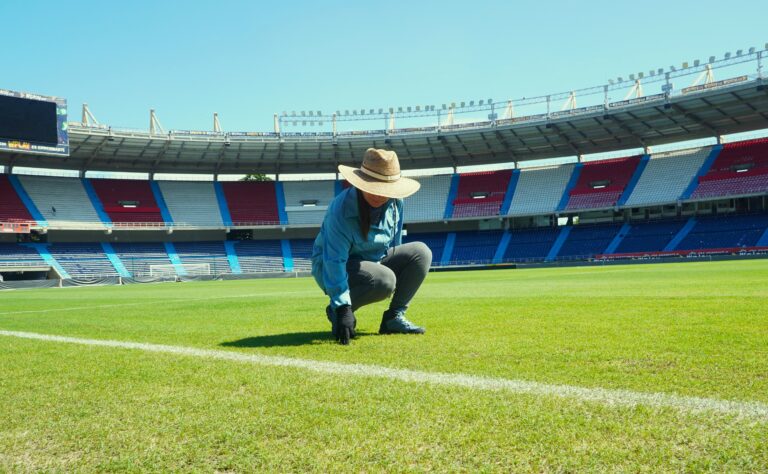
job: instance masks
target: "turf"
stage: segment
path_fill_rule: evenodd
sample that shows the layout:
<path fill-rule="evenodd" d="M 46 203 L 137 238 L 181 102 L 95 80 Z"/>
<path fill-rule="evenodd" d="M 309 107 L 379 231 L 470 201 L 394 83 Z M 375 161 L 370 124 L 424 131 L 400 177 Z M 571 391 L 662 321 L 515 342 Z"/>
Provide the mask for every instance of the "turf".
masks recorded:
<path fill-rule="evenodd" d="M 765 471 L 768 467 L 768 422 L 669 408 L 625 407 L 553 397 L 525 395 L 312 373 L 305 371 L 125 350 L 0 337 L 0 470 L 169 471 L 332 470 L 353 471 Z M 323 310 L 326 300 L 310 278 L 37 290 L 1 293 L 0 329 L 79 337 L 154 343 L 441 372 L 469 374 L 548 383 L 768 403 L 768 260 L 429 274 L 408 315 L 428 328 L 425 336 L 376 336 L 383 302 L 357 312 L 361 337 L 345 348 L 332 342 Z"/>

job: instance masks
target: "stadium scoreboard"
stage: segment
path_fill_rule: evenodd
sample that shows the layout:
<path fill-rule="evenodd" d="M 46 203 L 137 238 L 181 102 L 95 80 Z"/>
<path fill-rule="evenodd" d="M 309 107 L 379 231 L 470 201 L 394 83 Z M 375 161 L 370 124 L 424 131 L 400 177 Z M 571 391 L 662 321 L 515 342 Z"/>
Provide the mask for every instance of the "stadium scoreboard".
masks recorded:
<path fill-rule="evenodd" d="M 66 99 L 0 89 L 0 152 L 56 155 L 65 156 L 69 155 L 69 142 L 67 128 L 67 106 Z"/>

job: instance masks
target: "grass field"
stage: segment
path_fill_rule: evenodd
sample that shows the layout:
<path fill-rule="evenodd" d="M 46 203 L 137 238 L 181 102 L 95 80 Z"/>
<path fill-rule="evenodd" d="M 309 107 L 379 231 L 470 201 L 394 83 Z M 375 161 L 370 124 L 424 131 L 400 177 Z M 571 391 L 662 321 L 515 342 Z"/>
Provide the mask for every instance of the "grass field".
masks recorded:
<path fill-rule="evenodd" d="M 0 471 L 538 471 L 701 471 L 758 472 L 768 468 L 768 259 L 751 261 L 447 273 L 430 274 L 408 315 L 428 328 L 425 336 L 377 336 L 383 303 L 358 311 L 359 338 L 346 348 L 332 342 L 323 310 L 326 300 L 310 278 L 16 291 L 0 294 L 0 380 Z M 15 337 L 13 331 L 78 338 L 158 344 L 209 350 L 183 354 Z M 433 373 L 464 374 L 472 379 L 535 382 L 542 389 L 531 393 L 429 382 Z M 334 362 L 332 372 L 282 366 L 262 356 L 282 356 L 301 361 Z M 747 414 L 707 409 L 723 399 L 738 407 L 758 407 Z M 410 382 L 388 377 L 382 368 L 418 370 Z M 208 357 L 211 351 L 254 355 L 254 362 Z M 668 394 L 669 403 L 643 403 L 644 394 Z M 638 404 L 611 401 L 619 394 L 640 398 Z M 707 399 L 703 410 L 691 409 L 693 397 Z M 603 394 L 593 399 L 579 395 L 581 389 Z M 564 386 L 577 388 L 572 397 Z"/>

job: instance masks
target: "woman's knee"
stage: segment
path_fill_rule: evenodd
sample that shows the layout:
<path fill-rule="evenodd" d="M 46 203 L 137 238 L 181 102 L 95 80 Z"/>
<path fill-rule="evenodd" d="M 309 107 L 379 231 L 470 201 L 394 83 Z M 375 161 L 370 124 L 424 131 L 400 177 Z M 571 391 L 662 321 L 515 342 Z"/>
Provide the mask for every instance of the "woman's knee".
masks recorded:
<path fill-rule="evenodd" d="M 386 266 L 380 265 L 381 271 L 375 276 L 375 289 L 382 299 L 388 298 L 395 290 L 397 281 L 395 273 Z"/>
<path fill-rule="evenodd" d="M 419 259 L 425 262 L 427 267 L 431 266 L 432 258 L 432 251 L 427 245 L 422 242 L 414 242 L 415 246 L 415 250 L 419 257 Z"/>

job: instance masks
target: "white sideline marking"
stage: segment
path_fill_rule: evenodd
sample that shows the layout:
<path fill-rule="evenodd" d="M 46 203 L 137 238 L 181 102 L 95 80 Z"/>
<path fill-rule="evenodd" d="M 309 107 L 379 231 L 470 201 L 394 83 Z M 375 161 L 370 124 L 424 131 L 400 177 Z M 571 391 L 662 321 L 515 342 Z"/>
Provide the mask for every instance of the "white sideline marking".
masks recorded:
<path fill-rule="evenodd" d="M 364 364 L 352 364 L 227 351 L 202 349 L 180 346 L 110 340 L 87 339 L 27 332 L 0 330 L 0 336 L 93 346 L 110 347 L 212 359 L 250 363 L 264 366 L 297 368 L 319 373 L 336 375 L 380 378 L 399 381 L 491 391 L 505 391 L 511 393 L 558 397 L 598 403 L 611 406 L 634 406 L 641 405 L 653 407 L 672 408 L 687 412 L 711 412 L 768 422 L 768 404 L 756 402 L 733 401 L 659 393 L 647 393 L 616 389 L 591 388 L 567 385 L 561 385 L 461 374 L 456 374 L 389 368 L 381 366 Z"/>

